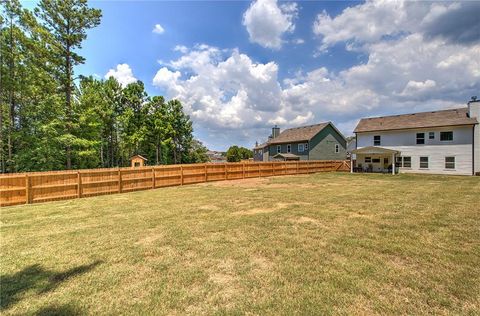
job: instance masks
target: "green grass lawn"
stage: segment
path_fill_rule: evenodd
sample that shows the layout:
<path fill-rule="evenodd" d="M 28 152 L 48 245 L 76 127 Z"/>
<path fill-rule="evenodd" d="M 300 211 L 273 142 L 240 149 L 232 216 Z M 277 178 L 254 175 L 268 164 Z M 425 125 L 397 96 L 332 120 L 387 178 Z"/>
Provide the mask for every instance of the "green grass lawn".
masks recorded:
<path fill-rule="evenodd" d="M 480 308 L 480 178 L 415 175 L 381 175 L 337 173 L 322 173 L 312 175 L 265 178 L 211 183 L 24 206 L 1 208 L 1 314 L 237 314 L 464 314 L 479 315 Z"/>

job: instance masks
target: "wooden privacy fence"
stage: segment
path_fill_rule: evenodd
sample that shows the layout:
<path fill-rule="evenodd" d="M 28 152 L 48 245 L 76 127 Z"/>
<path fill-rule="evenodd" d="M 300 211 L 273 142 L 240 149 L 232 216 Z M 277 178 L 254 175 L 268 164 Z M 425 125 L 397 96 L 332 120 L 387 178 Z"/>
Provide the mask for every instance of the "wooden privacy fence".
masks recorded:
<path fill-rule="evenodd" d="M 132 168 L 117 168 L 21 173 L 0 175 L 0 206 L 6 206 L 11 205 L 69 199 L 133 191 L 214 181 L 283 175 L 291 175 L 330 171 L 347 171 L 351 169 L 348 161 L 294 161 L 292 162 L 265 162 L 243 163 L 220 163 L 168 165 Z"/>

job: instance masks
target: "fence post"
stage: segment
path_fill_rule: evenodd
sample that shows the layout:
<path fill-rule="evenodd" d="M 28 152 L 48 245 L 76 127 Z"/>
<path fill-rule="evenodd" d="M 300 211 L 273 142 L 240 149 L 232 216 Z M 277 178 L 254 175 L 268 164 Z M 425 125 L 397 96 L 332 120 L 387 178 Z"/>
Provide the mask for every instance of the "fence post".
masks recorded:
<path fill-rule="evenodd" d="M 245 163 L 242 163 L 242 171 L 243 179 L 245 179 Z"/>
<path fill-rule="evenodd" d="M 183 173 L 183 167 L 184 166 L 180 165 L 180 169 L 181 183 L 180 185 L 183 185 L 184 184 Z"/>
<path fill-rule="evenodd" d="M 155 174 L 155 169 L 156 168 L 152 167 L 152 189 L 155 189 L 156 188 L 156 184 L 155 181 L 156 183 Z"/>
<path fill-rule="evenodd" d="M 31 196 L 31 188 L 30 179 L 27 173 L 25 176 L 25 182 L 26 192 L 25 190 L 26 198 L 26 204 L 30 204 L 32 201 Z"/>
<path fill-rule="evenodd" d="M 204 166 L 205 178 L 205 182 L 207 182 L 207 165 L 205 162 Z"/>
<path fill-rule="evenodd" d="M 261 166 L 260 168 L 261 164 L 262 163 L 258 163 L 258 177 L 261 177 Z"/>
<path fill-rule="evenodd" d="M 118 184 L 118 190 L 120 194 L 122 191 L 122 177 L 121 170 L 119 167 L 118 172 L 118 179 L 119 177 Z"/>
<path fill-rule="evenodd" d="M 77 171 L 77 190 L 78 198 L 81 198 L 82 196 L 82 180 L 80 171 Z"/>
<path fill-rule="evenodd" d="M 225 179 L 226 181 L 228 178 L 227 163 L 225 163 L 224 166 L 224 171 L 225 175 L 224 173 Z"/>

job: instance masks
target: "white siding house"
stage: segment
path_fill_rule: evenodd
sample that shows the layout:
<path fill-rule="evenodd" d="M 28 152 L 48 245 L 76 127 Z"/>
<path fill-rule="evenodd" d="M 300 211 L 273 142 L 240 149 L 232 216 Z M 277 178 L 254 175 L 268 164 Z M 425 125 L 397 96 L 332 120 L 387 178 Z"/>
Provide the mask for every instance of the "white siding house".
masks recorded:
<path fill-rule="evenodd" d="M 480 110 L 480 102 L 470 102 L 468 108 L 383 117 L 362 119 L 356 129 L 356 150 L 351 151 L 356 154 L 356 166 L 352 167 L 352 171 L 362 171 L 379 172 L 383 171 L 466 175 L 470 175 L 480 172 L 480 131 L 478 121 Z"/>

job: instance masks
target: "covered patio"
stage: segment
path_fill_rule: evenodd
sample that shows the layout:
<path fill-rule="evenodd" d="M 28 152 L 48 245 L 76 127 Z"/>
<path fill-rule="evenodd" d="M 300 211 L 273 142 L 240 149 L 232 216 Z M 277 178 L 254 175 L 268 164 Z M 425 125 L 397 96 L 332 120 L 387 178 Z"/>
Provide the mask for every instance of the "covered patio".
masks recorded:
<path fill-rule="evenodd" d="M 295 161 L 300 160 L 300 157 L 296 155 L 289 153 L 279 153 L 272 157 L 274 160 L 283 161 Z"/>
<path fill-rule="evenodd" d="M 394 174 L 399 173 L 395 166 L 396 157 L 400 155 L 399 151 L 381 147 L 373 146 L 366 147 L 360 148 L 351 151 L 350 160 L 351 158 L 351 173 L 355 172 L 388 173 Z M 356 155 L 355 165 L 354 166 L 352 155 Z"/>

